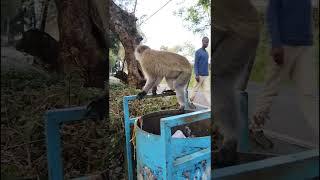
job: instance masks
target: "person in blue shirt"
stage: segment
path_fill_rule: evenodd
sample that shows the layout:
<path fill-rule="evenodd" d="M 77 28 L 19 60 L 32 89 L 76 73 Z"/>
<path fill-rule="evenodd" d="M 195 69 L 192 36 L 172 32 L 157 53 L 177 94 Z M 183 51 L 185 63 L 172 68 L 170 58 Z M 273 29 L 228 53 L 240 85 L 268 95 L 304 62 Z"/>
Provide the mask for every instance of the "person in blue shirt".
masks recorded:
<path fill-rule="evenodd" d="M 256 101 L 256 108 L 251 121 L 251 133 L 253 138 L 261 145 L 267 148 L 271 148 L 273 144 L 263 133 L 264 126 L 269 117 L 270 112 L 273 99 L 277 96 L 281 81 L 288 77 L 295 82 L 299 104 L 309 125 L 310 125 L 317 139 L 319 138 L 319 112 L 317 106 L 319 103 L 317 93 L 315 62 L 313 58 L 313 54 L 312 13 L 312 5 L 311 0 L 270 0 L 267 9 L 267 22 L 269 34 L 271 38 L 271 49 L 270 56 L 271 62 L 262 93 L 258 97 Z"/>
<path fill-rule="evenodd" d="M 209 41 L 208 37 L 203 37 L 202 40 L 202 47 L 196 51 L 195 56 L 194 67 L 195 79 L 197 83 L 196 83 L 191 94 L 190 101 L 193 102 L 195 98 L 198 91 L 205 86 L 205 81 L 209 75 L 208 66 L 208 62 L 209 56 L 207 50 L 206 52 L 206 47 L 207 49 Z"/>

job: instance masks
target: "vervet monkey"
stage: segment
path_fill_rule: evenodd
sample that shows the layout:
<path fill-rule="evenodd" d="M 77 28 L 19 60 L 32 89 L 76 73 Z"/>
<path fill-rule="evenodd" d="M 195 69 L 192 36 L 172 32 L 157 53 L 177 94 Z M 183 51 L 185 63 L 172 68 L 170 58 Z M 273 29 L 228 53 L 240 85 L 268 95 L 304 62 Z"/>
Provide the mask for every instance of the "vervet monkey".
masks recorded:
<path fill-rule="evenodd" d="M 151 88 L 157 87 L 164 77 L 170 89 L 174 89 L 176 91 L 176 95 L 178 102 L 180 106 L 179 110 L 183 110 L 186 108 L 186 104 L 191 109 L 191 105 L 189 104 L 186 92 L 191 76 L 192 72 L 192 67 L 188 60 L 184 57 L 180 55 L 170 52 L 153 50 L 147 46 L 143 45 L 138 45 L 135 50 L 135 56 L 141 65 L 144 74 L 147 80 L 142 92 L 139 93 L 137 98 L 141 99 L 148 93 Z"/>

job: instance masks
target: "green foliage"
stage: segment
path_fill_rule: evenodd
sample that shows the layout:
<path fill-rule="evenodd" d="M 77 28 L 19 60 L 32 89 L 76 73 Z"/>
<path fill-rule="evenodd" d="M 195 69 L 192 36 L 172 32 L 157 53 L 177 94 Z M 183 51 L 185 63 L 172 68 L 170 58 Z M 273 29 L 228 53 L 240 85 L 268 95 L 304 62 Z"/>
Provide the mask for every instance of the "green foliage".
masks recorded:
<path fill-rule="evenodd" d="M 194 57 L 196 49 L 195 48 L 191 42 L 190 41 L 186 41 L 185 43 L 184 41 L 184 44 L 182 48 L 183 48 L 182 51 L 182 55 L 187 56 Z"/>
<path fill-rule="evenodd" d="M 209 0 L 199 0 L 198 3 L 198 4 L 202 6 L 206 12 L 209 12 L 210 11 L 211 1 Z"/>
<path fill-rule="evenodd" d="M 195 86 L 196 82 L 195 77 L 194 68 L 192 68 L 192 74 L 189 84 L 189 88 L 191 89 Z"/>
<path fill-rule="evenodd" d="M 118 52 L 120 48 L 120 43 L 119 38 L 115 33 L 111 32 L 110 33 L 110 45 L 111 45 L 110 49 L 113 54 L 118 54 Z"/>
<path fill-rule="evenodd" d="M 196 51 L 194 46 L 193 45 L 190 41 L 185 41 L 183 45 L 177 45 L 170 47 L 163 45 L 161 45 L 160 50 L 172 52 L 180 54 L 183 56 L 188 57 L 188 56 L 190 57 L 194 57 L 195 51 Z"/>
<path fill-rule="evenodd" d="M 113 0 L 114 4 L 115 3 L 121 8 L 126 11 L 131 13 L 132 11 L 133 13 L 134 6 L 136 1 L 134 0 Z"/>
<path fill-rule="evenodd" d="M 86 104 L 96 97 L 104 93 L 103 91 L 92 88 L 83 88 L 77 79 L 65 80 L 58 77 L 48 77 L 42 76 L 36 73 L 29 73 L 11 72 L 1 74 L 1 160 L 1 177 L 45 177 L 42 179 L 47 179 L 47 169 L 46 152 L 44 130 L 44 112 L 49 109 L 70 107 L 71 106 L 82 106 Z M 98 173 L 106 170 L 111 175 L 110 179 L 123 179 L 125 174 L 124 151 L 124 131 L 122 105 L 123 96 L 128 95 L 137 94 L 139 90 L 122 85 L 110 85 L 110 102 L 109 118 L 104 121 L 94 121 L 90 120 L 64 124 L 61 129 L 64 166 L 64 170 L 66 178 Z M 157 111 L 163 108 L 178 108 L 175 97 L 168 97 L 166 98 L 147 99 L 133 102 L 130 107 L 132 116 L 140 116 L 149 112 Z"/>
<path fill-rule="evenodd" d="M 205 35 L 205 30 L 209 29 L 211 24 L 210 19 L 210 14 L 211 0 L 199 0 L 194 4 L 190 6 L 184 6 L 175 12 L 175 15 L 177 15 L 181 17 L 185 22 L 184 23 L 187 28 L 195 33 L 199 33 L 203 35 Z M 181 6 L 184 3 L 180 3 Z"/>
<path fill-rule="evenodd" d="M 254 65 L 252 69 L 251 75 L 250 78 L 251 81 L 259 82 L 263 82 L 265 79 L 265 77 L 267 66 L 270 60 L 269 52 L 270 52 L 269 42 L 268 35 L 266 30 L 267 29 L 262 26 L 260 36 L 260 40 L 256 53 L 256 57 Z"/>
<path fill-rule="evenodd" d="M 118 58 L 119 57 L 115 54 L 114 53 L 114 52 L 109 50 L 109 66 L 110 68 L 114 66 L 115 65 Z"/>
<path fill-rule="evenodd" d="M 43 117 L 46 110 L 51 109 L 83 105 L 102 93 L 99 89 L 88 89 L 81 87 L 76 79 L 65 80 L 54 76 L 50 78 L 34 72 L 25 73 L 12 71 L 1 73 L 1 130 L 3 133 L 1 137 L 1 144 L 4 161 L 1 161 L 1 174 L 13 176 L 45 176 L 47 172 L 46 166 L 45 155 L 46 150 L 45 146 Z M 70 94 L 69 91 L 69 83 L 70 85 Z"/>

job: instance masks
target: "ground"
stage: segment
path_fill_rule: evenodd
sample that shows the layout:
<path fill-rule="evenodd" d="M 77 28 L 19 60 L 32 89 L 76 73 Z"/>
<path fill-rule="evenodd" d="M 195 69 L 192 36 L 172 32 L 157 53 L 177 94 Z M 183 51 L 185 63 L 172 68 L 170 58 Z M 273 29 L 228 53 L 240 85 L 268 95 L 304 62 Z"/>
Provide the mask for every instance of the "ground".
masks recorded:
<path fill-rule="evenodd" d="M 33 56 L 26 54 L 16 50 L 14 47 L 1 46 L 1 71 L 4 72 L 8 71 L 12 69 L 25 72 L 28 71 L 35 71 L 40 73 L 45 74 L 45 72 L 38 68 L 34 68 L 36 67 L 32 66 L 33 60 L 34 59 Z"/>

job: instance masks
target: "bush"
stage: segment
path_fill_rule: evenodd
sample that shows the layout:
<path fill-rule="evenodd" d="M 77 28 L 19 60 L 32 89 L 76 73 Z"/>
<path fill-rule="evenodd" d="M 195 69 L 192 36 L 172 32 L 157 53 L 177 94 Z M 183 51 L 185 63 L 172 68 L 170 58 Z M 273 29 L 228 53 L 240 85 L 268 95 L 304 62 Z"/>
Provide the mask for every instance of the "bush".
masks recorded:
<path fill-rule="evenodd" d="M 1 76 L 1 166 L 1 177 L 41 177 L 47 180 L 47 166 L 43 116 L 46 110 L 50 109 L 84 105 L 97 96 L 104 93 L 100 90 L 92 88 L 90 89 L 81 87 L 79 82 L 75 79 L 69 81 L 57 78 L 46 78 L 33 73 L 27 74 L 16 72 L 1 73 Z M 110 85 L 110 97 L 109 102 L 110 106 L 109 117 L 104 121 L 84 121 L 66 124 L 61 128 L 64 165 L 64 173 L 67 178 L 99 173 L 103 171 L 110 175 L 110 179 L 116 179 L 123 178 L 125 173 L 124 152 L 125 143 L 122 104 L 122 97 L 128 95 L 136 94 L 140 91 L 123 85 Z M 139 116 L 154 111 L 158 111 L 163 108 L 178 108 L 175 97 L 168 97 L 164 98 L 148 99 L 133 102 L 130 107 L 132 117 Z"/>

